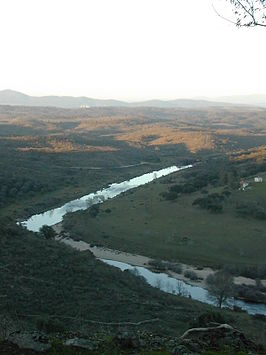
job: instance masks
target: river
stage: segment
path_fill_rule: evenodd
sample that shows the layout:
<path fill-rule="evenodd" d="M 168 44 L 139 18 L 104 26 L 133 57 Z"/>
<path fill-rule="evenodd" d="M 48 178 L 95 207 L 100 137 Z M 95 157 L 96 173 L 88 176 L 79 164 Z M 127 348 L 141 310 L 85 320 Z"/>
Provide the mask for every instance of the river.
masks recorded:
<path fill-rule="evenodd" d="M 154 180 L 159 178 L 181 170 L 187 169 L 193 167 L 191 165 L 181 167 L 173 166 L 139 176 L 120 183 L 114 183 L 109 186 L 94 193 L 91 193 L 69 202 L 58 208 L 53 209 L 40 214 L 34 215 L 28 219 L 20 223 L 31 231 L 37 232 L 44 225 L 51 226 L 61 222 L 66 213 L 73 212 L 80 210 L 86 210 L 91 206 L 98 203 L 102 203 L 108 199 L 113 198 L 126 191 L 146 184 Z M 162 291 L 191 297 L 191 298 L 205 303 L 214 304 L 210 297 L 207 290 L 201 287 L 190 285 L 181 280 L 171 277 L 164 273 L 154 273 L 143 267 L 135 266 L 122 262 L 112 260 L 100 259 L 106 263 L 124 270 L 133 270 L 138 276 L 142 276 L 151 286 L 160 288 Z M 262 314 L 266 315 L 266 305 L 262 304 L 253 304 L 238 300 L 229 300 L 229 306 L 237 305 L 251 314 Z M 90 249 L 90 245 L 82 241 L 83 246 L 82 250 Z M 76 242 L 69 243 L 72 239 L 68 238 L 68 244 L 75 244 Z"/>
<path fill-rule="evenodd" d="M 175 278 L 171 277 L 165 273 L 155 273 L 143 267 L 135 266 L 122 262 L 111 260 L 101 259 L 106 263 L 116 267 L 123 271 L 130 270 L 134 272 L 137 276 L 144 277 L 147 283 L 154 287 L 156 287 L 165 292 L 173 294 L 178 294 L 186 297 L 190 297 L 195 300 L 196 300 L 213 305 L 216 305 L 215 302 L 206 289 L 202 288 L 202 287 L 190 285 L 183 281 Z M 262 314 L 266 316 L 266 305 L 262 304 L 249 303 L 247 302 L 235 299 L 229 299 L 227 302 L 227 307 L 233 308 L 233 306 L 237 306 L 246 311 L 250 314 Z"/>
<path fill-rule="evenodd" d="M 61 222 L 63 218 L 66 213 L 73 212 L 81 210 L 85 210 L 95 204 L 101 203 L 108 199 L 113 198 L 117 196 L 122 193 L 134 188 L 144 185 L 152 181 L 161 177 L 166 176 L 172 173 L 192 167 L 192 165 L 189 165 L 180 167 L 173 166 L 156 171 L 151 172 L 131 179 L 120 183 L 114 183 L 109 186 L 94 193 L 91 193 L 82 197 L 69 202 L 58 208 L 53 209 L 43 213 L 34 215 L 27 220 L 20 223 L 31 231 L 37 232 L 44 225 L 51 226 Z"/>
<path fill-rule="evenodd" d="M 148 284 L 161 290 L 168 293 L 180 295 L 194 299 L 204 303 L 215 305 L 215 301 L 204 287 L 192 285 L 176 277 L 172 277 L 165 273 L 159 273 L 153 272 L 146 267 L 139 265 L 148 265 L 151 259 L 147 257 L 143 256 L 100 247 L 92 246 L 90 244 L 83 241 L 77 241 L 67 237 L 56 237 L 57 240 L 77 250 L 82 251 L 90 250 L 94 255 L 97 258 L 108 264 L 118 268 L 123 271 L 130 270 L 134 272 L 136 276 L 142 276 Z M 233 309 L 233 306 L 237 306 L 251 314 L 262 314 L 266 316 L 266 305 L 246 302 L 241 300 L 233 299 L 229 299 L 226 306 Z M 119 261 L 120 259 L 129 260 L 129 262 Z"/>

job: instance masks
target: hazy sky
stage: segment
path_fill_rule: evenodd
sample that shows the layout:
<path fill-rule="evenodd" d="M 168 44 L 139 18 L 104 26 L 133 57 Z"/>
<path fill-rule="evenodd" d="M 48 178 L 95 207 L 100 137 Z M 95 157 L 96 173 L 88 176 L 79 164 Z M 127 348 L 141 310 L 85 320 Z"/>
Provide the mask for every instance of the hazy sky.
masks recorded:
<path fill-rule="evenodd" d="M 0 0 L 0 90 L 8 88 L 24 92 L 31 95 L 41 95 L 52 94 L 124 99 L 132 100 L 154 98 L 169 98 L 259 93 L 266 93 L 266 28 L 239 29 L 218 17 L 212 7 L 212 2 L 222 12 L 225 0 L 40 0 Z"/>

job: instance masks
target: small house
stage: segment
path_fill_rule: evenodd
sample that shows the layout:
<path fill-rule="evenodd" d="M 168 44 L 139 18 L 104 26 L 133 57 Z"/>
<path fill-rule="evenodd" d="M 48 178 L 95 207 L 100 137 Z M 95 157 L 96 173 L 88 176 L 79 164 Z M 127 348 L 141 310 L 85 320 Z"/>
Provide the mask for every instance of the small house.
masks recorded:
<path fill-rule="evenodd" d="M 243 191 L 249 186 L 249 183 L 243 180 L 241 180 L 240 183 L 240 190 L 244 190 Z"/>
<path fill-rule="evenodd" d="M 263 182 L 263 178 L 259 176 L 258 176 L 254 178 L 254 182 L 258 183 L 259 182 Z"/>

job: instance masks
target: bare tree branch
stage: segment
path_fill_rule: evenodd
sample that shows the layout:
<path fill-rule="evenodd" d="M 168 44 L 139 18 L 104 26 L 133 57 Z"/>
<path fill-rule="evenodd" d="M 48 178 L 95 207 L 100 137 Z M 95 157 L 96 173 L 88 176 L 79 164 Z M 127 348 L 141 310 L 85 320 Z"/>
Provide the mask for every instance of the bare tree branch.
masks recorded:
<path fill-rule="evenodd" d="M 226 16 L 223 16 L 220 12 L 216 10 L 216 9 L 213 3 L 212 6 L 216 14 L 223 19 L 229 22 L 234 24 L 239 27 L 254 27 L 258 26 L 262 27 L 266 27 L 266 0 L 224 0 L 230 3 L 234 19 L 230 19 Z"/>

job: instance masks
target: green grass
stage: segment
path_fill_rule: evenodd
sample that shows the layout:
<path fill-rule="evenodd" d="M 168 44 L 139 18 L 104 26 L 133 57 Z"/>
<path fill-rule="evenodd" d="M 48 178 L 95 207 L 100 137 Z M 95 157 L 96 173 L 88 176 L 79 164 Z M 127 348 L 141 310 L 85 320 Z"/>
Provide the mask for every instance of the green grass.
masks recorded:
<path fill-rule="evenodd" d="M 254 184 L 252 190 L 245 192 L 237 190 L 233 192 L 232 197 L 224 204 L 224 212 L 220 214 L 215 214 L 192 205 L 193 201 L 202 193 L 183 194 L 174 202 L 164 200 L 159 194 L 168 188 L 167 177 L 106 202 L 101 206 L 99 215 L 95 218 L 90 217 L 88 211 L 79 212 L 68 215 L 65 219 L 65 226 L 74 238 L 79 238 L 89 242 L 97 242 L 112 248 L 168 260 L 177 260 L 188 263 L 215 266 L 223 264 L 258 265 L 265 263 L 266 238 L 265 240 L 266 222 L 252 218 L 243 218 L 236 215 L 235 208 L 235 202 L 239 201 L 263 199 L 266 194 L 266 183 Z M 208 187 L 209 193 L 218 192 L 223 188 L 214 188 Z M 181 173 L 175 173 L 176 179 L 180 181 Z M 105 209 L 110 209 L 112 213 L 106 213 Z"/>

